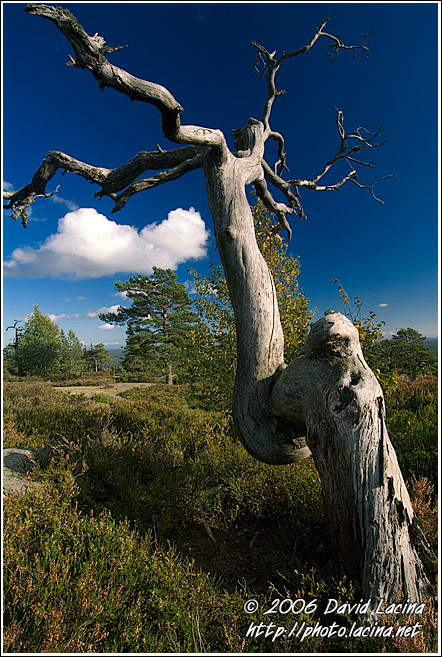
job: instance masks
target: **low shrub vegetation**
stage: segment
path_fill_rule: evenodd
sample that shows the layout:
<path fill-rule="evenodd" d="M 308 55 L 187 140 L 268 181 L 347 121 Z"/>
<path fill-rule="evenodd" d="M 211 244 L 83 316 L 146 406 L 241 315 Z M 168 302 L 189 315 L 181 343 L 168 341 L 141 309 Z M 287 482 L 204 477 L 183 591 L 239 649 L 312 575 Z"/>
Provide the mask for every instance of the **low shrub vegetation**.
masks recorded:
<path fill-rule="evenodd" d="M 357 589 L 337 572 L 328 543 L 319 480 L 311 458 L 298 465 L 278 467 L 261 464 L 250 457 L 236 439 L 229 414 L 201 409 L 196 394 L 185 386 L 156 385 L 125 391 L 119 399 L 112 397 L 89 399 L 53 388 L 48 382 L 5 383 L 5 447 L 48 447 L 52 456 L 48 467 L 38 469 L 30 476 L 40 479 L 40 487 L 4 498 L 4 647 L 7 652 L 379 652 L 418 652 L 435 650 L 437 633 L 434 609 L 427 605 L 424 615 L 412 621 L 410 617 L 382 617 L 384 624 L 411 625 L 419 621 L 424 629 L 414 638 L 332 638 L 287 636 L 294 623 L 332 625 L 323 612 L 328 598 L 359 602 Z M 397 381 L 388 393 L 390 432 L 413 493 L 416 511 L 430 543 L 436 544 L 437 523 L 432 465 L 437 447 L 435 381 L 417 379 L 412 383 Z M 275 598 L 316 600 L 318 612 L 271 616 L 263 613 Z M 250 630 L 251 623 L 288 627 L 287 635 L 276 638 Z M 243 604 L 252 597 L 260 603 L 258 612 L 246 615 Z M 331 619 L 348 628 L 355 618 L 344 614 Z M 424 441 L 422 435 L 424 420 L 427 427 Z"/>
<path fill-rule="evenodd" d="M 404 478 L 409 481 L 413 478 L 427 477 L 433 485 L 437 484 L 438 469 L 437 448 L 438 424 L 438 393 L 437 378 L 430 375 L 420 375 L 414 380 L 410 380 L 400 377 L 392 377 L 385 387 L 385 393 L 387 409 L 387 426 L 398 457 Z"/>

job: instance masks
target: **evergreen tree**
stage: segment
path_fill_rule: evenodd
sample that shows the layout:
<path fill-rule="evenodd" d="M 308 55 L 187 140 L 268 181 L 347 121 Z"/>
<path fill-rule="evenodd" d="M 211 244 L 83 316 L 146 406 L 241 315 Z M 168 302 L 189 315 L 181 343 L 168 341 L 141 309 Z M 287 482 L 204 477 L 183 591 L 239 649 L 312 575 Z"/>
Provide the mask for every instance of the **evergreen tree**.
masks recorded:
<path fill-rule="evenodd" d="M 133 368 L 148 370 L 154 372 L 160 370 L 165 374 L 167 384 L 173 384 L 174 369 L 181 368 L 183 363 L 182 353 L 191 326 L 196 320 L 195 314 L 190 310 L 191 304 L 188 294 L 183 284 L 178 283 L 176 274 L 169 269 L 165 270 L 153 266 L 152 276 L 132 275 L 127 282 L 115 281 L 115 287 L 118 291 L 127 293 L 127 297 L 133 304 L 128 308 L 120 306 L 116 313 L 101 314 L 100 318 L 107 323 L 127 324 L 127 341 L 123 366 L 127 369 Z"/>
<path fill-rule="evenodd" d="M 112 363 L 112 358 L 108 351 L 102 343 L 99 343 L 95 345 L 90 345 L 89 349 L 84 349 L 84 357 L 88 365 L 88 369 L 96 372 L 104 370 L 108 364 Z"/>
<path fill-rule="evenodd" d="M 36 304 L 33 314 L 29 318 L 25 325 L 24 330 L 20 339 L 20 347 L 18 353 L 19 364 L 21 371 L 25 374 L 35 375 L 46 377 L 56 372 L 60 349 L 60 331 L 57 325 L 50 320 L 48 316 L 42 314 Z"/>
<path fill-rule="evenodd" d="M 62 329 L 60 335 L 59 368 L 61 374 L 66 377 L 73 377 L 78 376 L 86 369 L 86 364 L 83 355 L 83 350 L 79 340 L 75 335 L 71 328 L 66 336 Z"/>
<path fill-rule="evenodd" d="M 145 339 L 142 333 L 135 330 L 132 325 L 128 325 L 126 332 L 126 343 L 123 352 L 123 358 L 121 364 L 125 371 L 147 375 L 150 377 L 160 377 L 163 373 L 163 366 L 160 355 L 151 344 L 150 335 Z"/>
<path fill-rule="evenodd" d="M 429 349 L 425 343 L 425 336 L 414 329 L 410 328 L 403 328 L 398 330 L 391 340 L 384 340 L 379 346 L 380 356 L 383 360 L 387 369 L 392 372 L 406 377 L 413 381 L 418 376 L 423 374 L 437 375 L 437 354 Z"/>
<path fill-rule="evenodd" d="M 4 373 L 8 373 L 13 375 L 17 375 L 18 373 L 17 354 L 15 344 L 9 342 L 3 349 L 3 369 Z"/>

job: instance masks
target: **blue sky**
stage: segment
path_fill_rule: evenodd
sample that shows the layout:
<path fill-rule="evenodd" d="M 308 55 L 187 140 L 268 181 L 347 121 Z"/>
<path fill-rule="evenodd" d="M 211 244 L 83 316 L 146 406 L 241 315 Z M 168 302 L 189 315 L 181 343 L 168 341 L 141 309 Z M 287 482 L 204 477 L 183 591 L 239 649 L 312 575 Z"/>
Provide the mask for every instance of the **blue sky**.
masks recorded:
<path fill-rule="evenodd" d="M 369 192 L 347 185 L 337 193 L 303 190 L 302 201 L 308 220 L 292 219 L 293 236 L 289 251 L 301 259 L 301 284 L 319 318 L 327 308 L 342 310 L 333 278 L 338 278 L 351 297 L 360 296 L 366 315 L 372 309 L 385 324 L 386 335 L 408 325 L 432 338 L 438 332 L 438 3 L 79 3 L 65 3 L 91 36 L 97 31 L 112 46 L 128 44 L 126 49 L 109 55 L 109 60 L 133 74 L 166 86 L 183 106 L 182 122 L 222 129 L 233 150 L 231 131 L 245 124 L 249 117 L 261 118 L 266 95 L 266 84 L 251 70 L 255 57 L 252 38 L 278 54 L 304 46 L 324 19 L 330 16 L 327 29 L 348 44 L 360 43 L 360 34 L 373 28 L 368 59 L 343 50 L 333 62 L 325 55 L 329 43 L 321 38 L 307 54 L 285 62 L 278 73 L 277 86 L 287 92 L 276 100 L 270 124 L 285 137 L 290 177 L 313 177 L 338 149 L 335 106 L 344 112 L 346 131 L 378 121 L 388 126 L 389 142 L 375 152 L 375 177 L 397 173 L 398 179 L 381 181 L 375 191 L 385 204 L 374 201 Z M 31 313 L 35 303 L 65 330 L 71 328 L 84 343 L 124 344 L 125 328 L 104 326 L 97 313 L 125 301 L 115 295 L 114 280 L 124 280 L 132 273 L 147 273 L 150 266 L 171 266 L 191 289 L 190 266 L 205 274 L 210 260 L 218 261 L 202 170 L 197 170 L 176 181 L 133 196 L 121 212 L 111 215 L 112 200 L 93 198 L 98 187 L 70 174 L 53 178 L 47 189 L 61 188 L 56 196 L 35 202 L 27 230 L 4 213 L 3 253 L 6 264 L 3 280 L 4 328 Z M 24 13 L 25 3 L 5 2 L 3 7 L 3 175 L 6 189 L 18 189 L 28 182 L 49 150 L 59 150 L 88 163 L 109 168 L 123 164 L 141 150 L 175 147 L 162 136 L 158 110 L 105 88 L 102 93 L 90 73 L 65 66 L 72 47 L 50 21 Z M 370 171 L 361 172 L 360 182 L 371 182 Z M 11 330 L 3 335 L 6 342 L 13 338 Z M 276 155 L 269 146 L 269 163 Z"/>

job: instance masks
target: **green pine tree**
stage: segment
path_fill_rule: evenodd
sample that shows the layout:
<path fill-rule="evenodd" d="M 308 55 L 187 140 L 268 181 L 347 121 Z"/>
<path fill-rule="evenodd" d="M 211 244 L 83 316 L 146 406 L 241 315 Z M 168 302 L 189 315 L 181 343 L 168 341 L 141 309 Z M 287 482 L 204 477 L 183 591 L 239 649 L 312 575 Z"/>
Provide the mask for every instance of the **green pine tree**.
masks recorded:
<path fill-rule="evenodd" d="M 84 370 L 86 366 L 83 355 L 83 350 L 79 340 L 71 329 L 69 329 L 67 336 L 62 329 L 60 332 L 59 366 L 60 373 L 63 377 L 67 378 L 79 376 Z"/>
<path fill-rule="evenodd" d="M 84 350 L 84 356 L 89 370 L 97 372 L 103 370 L 112 362 L 112 358 L 108 351 L 102 343 L 99 343 L 95 345 L 91 344 L 89 348 Z"/>
<path fill-rule="evenodd" d="M 380 350 L 384 358 L 387 368 L 393 372 L 413 380 L 418 376 L 424 374 L 437 375 L 437 354 L 429 349 L 425 343 L 426 337 L 414 329 L 410 328 L 403 328 L 398 330 L 391 340 L 386 340 L 381 343 Z"/>
<path fill-rule="evenodd" d="M 152 276 L 132 275 L 127 282 L 115 281 L 115 288 L 120 292 L 125 292 L 132 305 L 128 308 L 120 306 L 117 312 L 101 314 L 100 317 L 103 321 L 127 326 L 127 340 L 123 365 L 126 369 L 147 370 L 153 373 L 160 371 L 165 375 L 167 384 L 173 384 L 174 372 L 178 369 L 182 370 L 183 362 L 182 353 L 187 340 L 190 328 L 196 320 L 196 316 L 191 310 L 191 303 L 184 285 L 177 282 L 177 275 L 169 269 L 154 268 Z"/>

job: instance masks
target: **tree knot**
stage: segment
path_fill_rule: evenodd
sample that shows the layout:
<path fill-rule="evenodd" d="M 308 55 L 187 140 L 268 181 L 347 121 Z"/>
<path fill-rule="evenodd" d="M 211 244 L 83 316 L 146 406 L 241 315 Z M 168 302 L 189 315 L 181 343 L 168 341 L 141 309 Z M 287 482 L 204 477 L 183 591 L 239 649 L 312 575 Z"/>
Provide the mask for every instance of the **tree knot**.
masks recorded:
<path fill-rule="evenodd" d="M 354 425 L 359 422 L 359 410 L 355 392 L 348 386 L 340 385 L 330 392 L 328 400 L 328 405 L 332 414 L 343 420 L 349 421 Z"/>

